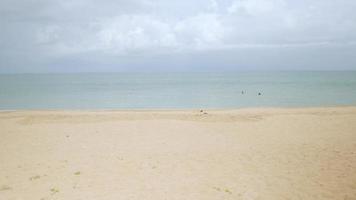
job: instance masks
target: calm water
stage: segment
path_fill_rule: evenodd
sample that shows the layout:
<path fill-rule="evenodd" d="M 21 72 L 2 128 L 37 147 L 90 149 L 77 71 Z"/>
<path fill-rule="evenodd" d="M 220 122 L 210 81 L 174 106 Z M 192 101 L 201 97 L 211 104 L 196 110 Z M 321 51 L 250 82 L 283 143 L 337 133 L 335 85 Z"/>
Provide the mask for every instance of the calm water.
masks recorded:
<path fill-rule="evenodd" d="M 356 105 L 356 72 L 235 72 L 233 73 L 160 73 L 156 74 L 144 73 L 84 74 L 48 74 L 36 75 L 32 74 L 10 75 L 0 75 L 0 109 L 116 109 L 145 108 L 149 109 L 162 108 L 229 108 L 252 107 L 282 107 Z"/>

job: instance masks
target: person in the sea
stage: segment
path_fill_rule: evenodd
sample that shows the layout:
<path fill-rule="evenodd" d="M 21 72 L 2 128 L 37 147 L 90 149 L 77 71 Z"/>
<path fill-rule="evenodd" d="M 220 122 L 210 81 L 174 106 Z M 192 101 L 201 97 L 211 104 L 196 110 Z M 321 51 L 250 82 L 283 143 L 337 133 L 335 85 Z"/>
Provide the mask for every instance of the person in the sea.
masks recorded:
<path fill-rule="evenodd" d="M 261 94 L 259 91 L 258 95 L 260 96 Z"/>

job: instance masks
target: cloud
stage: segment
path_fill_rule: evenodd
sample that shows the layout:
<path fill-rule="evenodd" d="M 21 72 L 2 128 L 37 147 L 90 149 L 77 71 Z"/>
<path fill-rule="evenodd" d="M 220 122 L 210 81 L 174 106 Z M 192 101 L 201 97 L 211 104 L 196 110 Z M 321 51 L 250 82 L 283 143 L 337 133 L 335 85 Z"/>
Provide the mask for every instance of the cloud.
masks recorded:
<path fill-rule="evenodd" d="M 82 60 L 85 55 L 95 55 L 95 60 L 99 60 L 103 63 L 109 60 L 113 64 L 120 63 L 116 58 L 128 60 L 137 56 L 156 56 L 165 55 L 180 57 L 180 54 L 207 54 L 212 51 L 231 52 L 249 49 L 283 48 L 287 47 L 296 48 L 316 46 L 320 48 L 343 46 L 355 45 L 356 39 L 356 2 L 347 0 L 334 1 L 330 0 L 303 0 L 299 1 L 285 0 L 199 0 L 195 1 L 181 0 L 166 1 L 162 0 L 109 0 L 105 1 L 93 0 L 80 0 L 76 1 L 62 0 L 24 0 L 2 0 L 0 4 L 0 46 L 0 71 L 11 71 L 11 67 L 16 66 L 20 69 L 25 63 L 34 66 L 38 65 L 49 66 L 57 62 L 70 62 L 75 59 Z"/>
<path fill-rule="evenodd" d="M 268 14 L 273 14 L 273 12 L 280 12 L 286 9 L 286 5 L 285 1 L 281 0 L 267 0 L 269 1 L 261 0 L 237 0 L 232 3 L 227 9 L 227 10 L 230 14 L 239 13 L 244 13 L 252 16 L 256 16 Z"/>
<path fill-rule="evenodd" d="M 204 50 L 204 48 L 211 48 L 215 45 L 221 45 L 224 34 L 224 28 L 219 19 L 219 15 L 203 13 L 195 16 L 188 17 L 174 22 L 163 20 L 147 14 L 122 15 L 111 18 L 106 18 L 94 21 L 80 28 L 69 26 L 48 25 L 38 30 L 36 37 L 37 44 L 52 47 L 51 51 L 55 51 L 57 54 L 78 53 L 88 51 L 99 50 L 108 53 L 122 55 L 137 52 L 147 51 L 152 52 L 152 50 L 159 52 L 169 49 L 171 51 Z"/>

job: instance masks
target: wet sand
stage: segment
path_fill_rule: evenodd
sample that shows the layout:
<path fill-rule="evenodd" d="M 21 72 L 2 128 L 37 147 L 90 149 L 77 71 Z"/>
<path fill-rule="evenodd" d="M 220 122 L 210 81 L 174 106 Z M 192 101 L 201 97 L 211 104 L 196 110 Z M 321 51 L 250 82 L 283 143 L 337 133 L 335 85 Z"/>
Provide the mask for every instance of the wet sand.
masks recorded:
<path fill-rule="evenodd" d="M 108 200 L 127 199 L 177 200 L 244 199 L 248 200 L 259 199 L 275 200 L 284 199 L 331 199 L 335 200 L 356 199 L 356 107 L 341 107 L 337 108 L 307 108 L 291 109 L 261 108 L 230 110 L 145 111 L 18 111 L 0 112 L 0 200 L 48 200 L 52 199 L 75 200 Z"/>

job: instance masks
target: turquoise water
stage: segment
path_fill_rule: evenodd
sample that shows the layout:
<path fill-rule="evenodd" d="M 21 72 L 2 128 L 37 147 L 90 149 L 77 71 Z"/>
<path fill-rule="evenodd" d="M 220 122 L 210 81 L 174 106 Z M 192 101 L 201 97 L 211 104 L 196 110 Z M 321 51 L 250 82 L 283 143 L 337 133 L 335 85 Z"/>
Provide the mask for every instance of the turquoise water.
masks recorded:
<path fill-rule="evenodd" d="M 0 75 L 0 109 L 4 110 L 21 109 L 142 109 L 160 109 L 169 108 L 175 109 L 192 108 L 230 108 L 253 107 L 289 107 L 322 106 L 356 105 L 356 72 L 249 72 L 215 73 L 138 73 L 64 74 L 32 74 Z"/>

